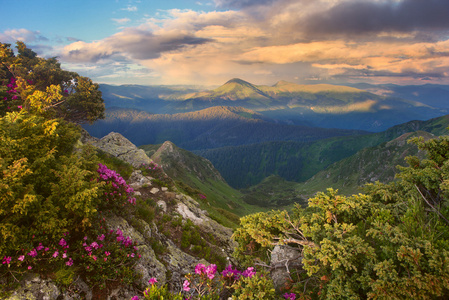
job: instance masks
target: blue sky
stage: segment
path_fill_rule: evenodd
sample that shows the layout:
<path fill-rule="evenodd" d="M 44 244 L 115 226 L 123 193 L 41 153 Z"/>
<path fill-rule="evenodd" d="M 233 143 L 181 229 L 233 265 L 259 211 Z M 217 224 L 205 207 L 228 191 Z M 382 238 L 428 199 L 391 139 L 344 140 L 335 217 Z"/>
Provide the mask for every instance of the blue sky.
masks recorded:
<path fill-rule="evenodd" d="M 99 0 L 88 1 L 20 0 L 8 1 L 0 0 L 3 13 L 0 19 L 0 43 L 13 43 L 20 39 L 41 56 L 46 57 L 57 56 L 64 68 L 92 78 L 95 82 L 117 84 L 185 84 L 218 85 L 235 76 L 257 84 L 273 84 L 280 80 L 302 83 L 348 83 L 359 82 L 413 84 L 437 83 L 449 85 L 449 0 L 201 0 L 197 1 Z"/>

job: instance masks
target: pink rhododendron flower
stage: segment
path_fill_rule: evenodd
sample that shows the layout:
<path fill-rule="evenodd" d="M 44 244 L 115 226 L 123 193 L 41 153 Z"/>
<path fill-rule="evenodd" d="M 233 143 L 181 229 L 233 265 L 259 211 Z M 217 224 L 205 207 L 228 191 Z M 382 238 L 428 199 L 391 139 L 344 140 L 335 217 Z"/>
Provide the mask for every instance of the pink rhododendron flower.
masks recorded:
<path fill-rule="evenodd" d="M 209 279 L 213 279 L 215 275 L 217 268 L 218 267 L 214 264 L 212 264 L 210 265 L 205 268 L 205 272 L 207 276 Z"/>
<path fill-rule="evenodd" d="M 205 265 L 200 263 L 196 265 L 195 269 L 195 273 L 198 274 L 202 274 L 202 271 L 203 273 L 205 269 Z"/>
<path fill-rule="evenodd" d="M 3 262 L 3 264 L 10 264 L 11 260 L 11 257 L 6 257 L 5 255 Z"/>
<path fill-rule="evenodd" d="M 250 267 L 242 273 L 242 276 L 250 278 L 256 274 L 255 269 L 254 271 L 254 267 Z"/>
<path fill-rule="evenodd" d="M 188 286 L 190 286 L 190 282 L 187 280 L 185 280 L 183 284 L 183 290 L 187 292 L 190 291 L 190 287 Z"/>
<path fill-rule="evenodd" d="M 63 239 L 65 238 L 61 238 L 61 241 L 60 239 L 59 244 L 61 247 L 65 247 L 67 244 L 65 240 Z"/>
<path fill-rule="evenodd" d="M 148 280 L 149 284 L 153 285 L 153 284 L 157 283 L 157 279 L 153 277 L 151 278 L 150 278 L 149 282 Z"/>
<path fill-rule="evenodd" d="M 296 298 L 296 297 L 295 293 L 286 293 L 282 296 L 286 299 L 289 300 L 295 300 Z"/>
<path fill-rule="evenodd" d="M 66 263 L 67 266 L 72 266 L 73 264 L 73 260 L 74 259 L 70 258 L 69 259 Z"/>

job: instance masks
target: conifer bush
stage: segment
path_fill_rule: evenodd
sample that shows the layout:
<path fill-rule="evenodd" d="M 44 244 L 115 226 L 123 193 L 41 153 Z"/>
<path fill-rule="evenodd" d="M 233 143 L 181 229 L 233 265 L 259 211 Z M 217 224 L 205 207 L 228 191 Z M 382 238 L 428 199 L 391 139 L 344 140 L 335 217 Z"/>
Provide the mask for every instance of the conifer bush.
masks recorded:
<path fill-rule="evenodd" d="M 426 150 L 428 158 L 421 160 L 416 157 L 407 157 L 408 167 L 402 167 L 396 181 L 388 184 L 375 183 L 366 185 L 363 193 L 349 197 L 338 194 L 337 190 L 329 189 L 311 198 L 307 208 L 301 208 L 298 204 L 291 213 L 275 211 L 268 213 L 260 213 L 242 218 L 242 226 L 236 230 L 234 237 L 239 244 L 235 256 L 250 264 L 257 260 L 268 261 L 270 250 L 277 244 L 287 244 L 298 247 L 302 252 L 302 271 L 290 286 L 285 287 L 285 297 L 300 297 L 306 299 L 442 299 L 449 298 L 449 209 L 448 205 L 449 177 L 449 136 L 444 136 L 425 142 L 419 139 L 413 140 L 421 150 Z"/>

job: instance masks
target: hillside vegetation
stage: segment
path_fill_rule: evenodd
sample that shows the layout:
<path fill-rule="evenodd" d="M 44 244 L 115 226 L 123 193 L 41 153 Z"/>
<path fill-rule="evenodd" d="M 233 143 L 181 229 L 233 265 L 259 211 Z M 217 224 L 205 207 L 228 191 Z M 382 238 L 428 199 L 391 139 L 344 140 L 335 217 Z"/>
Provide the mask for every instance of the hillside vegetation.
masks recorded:
<path fill-rule="evenodd" d="M 404 134 L 395 139 L 377 146 L 364 148 L 353 155 L 337 162 L 331 165 L 324 170 L 319 172 L 307 181 L 296 185 L 296 191 L 300 194 L 306 196 L 311 196 L 317 191 L 321 191 L 330 188 L 338 189 L 340 193 L 348 195 L 360 192 L 360 187 L 368 183 L 380 182 L 385 183 L 392 182 L 398 172 L 398 166 L 406 166 L 406 157 L 413 156 L 424 157 L 424 153 L 418 150 L 415 144 L 407 142 L 410 139 L 416 137 L 422 137 L 425 141 L 435 137 L 433 134 L 422 131 L 417 131 Z"/>
<path fill-rule="evenodd" d="M 180 148 L 168 141 L 161 145 L 146 145 L 141 147 L 152 160 L 161 166 L 168 175 L 172 178 L 179 189 L 197 199 L 203 209 L 207 210 L 211 216 L 221 223 L 229 227 L 233 227 L 237 226 L 239 222 L 238 218 L 247 214 L 263 210 L 260 206 L 249 205 L 242 201 L 242 194 L 237 190 L 230 187 L 225 181 L 220 174 L 209 161 L 186 150 Z"/>

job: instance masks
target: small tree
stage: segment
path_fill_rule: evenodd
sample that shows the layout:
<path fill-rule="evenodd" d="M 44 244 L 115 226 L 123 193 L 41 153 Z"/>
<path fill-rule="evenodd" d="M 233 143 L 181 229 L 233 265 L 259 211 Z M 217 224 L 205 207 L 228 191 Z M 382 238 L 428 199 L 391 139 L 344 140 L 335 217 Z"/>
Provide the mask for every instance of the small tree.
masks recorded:
<path fill-rule="evenodd" d="M 54 117 L 60 117 L 72 122 L 80 124 L 88 122 L 92 123 L 98 119 L 104 118 L 104 102 L 98 84 L 93 83 L 89 78 L 83 77 L 74 72 L 62 70 L 56 58 L 43 59 L 38 56 L 22 42 L 17 42 L 18 55 L 15 55 L 9 44 L 0 44 L 0 96 L 2 100 L 0 104 L 0 117 L 8 111 L 20 109 L 27 109 L 31 111 L 48 114 Z"/>

